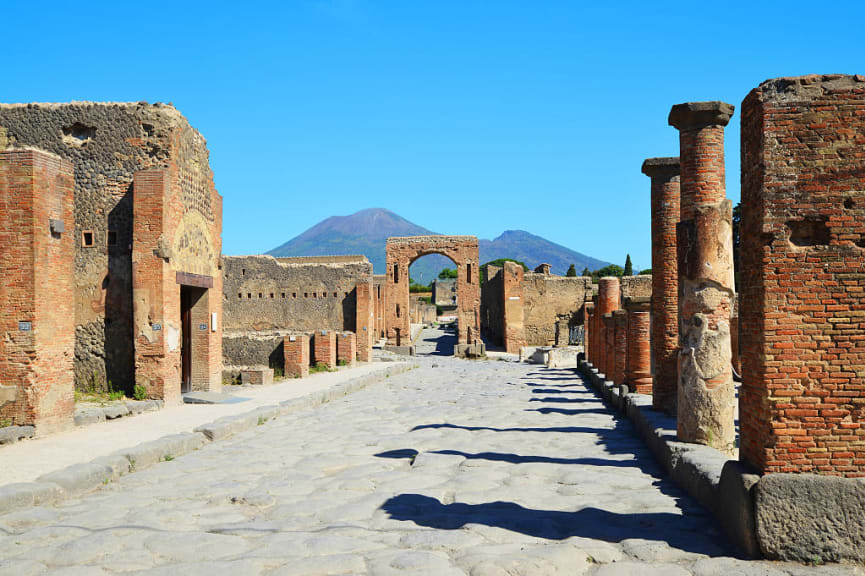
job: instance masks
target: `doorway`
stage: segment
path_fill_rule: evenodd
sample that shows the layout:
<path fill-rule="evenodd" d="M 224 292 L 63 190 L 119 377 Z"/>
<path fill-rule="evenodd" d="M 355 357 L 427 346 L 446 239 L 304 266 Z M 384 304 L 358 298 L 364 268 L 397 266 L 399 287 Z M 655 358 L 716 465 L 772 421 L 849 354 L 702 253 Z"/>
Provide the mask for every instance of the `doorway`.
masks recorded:
<path fill-rule="evenodd" d="M 181 393 L 187 393 L 191 391 L 192 366 L 192 294 L 193 288 L 188 286 L 181 285 L 180 292 L 181 316 L 182 335 L 181 340 Z"/>

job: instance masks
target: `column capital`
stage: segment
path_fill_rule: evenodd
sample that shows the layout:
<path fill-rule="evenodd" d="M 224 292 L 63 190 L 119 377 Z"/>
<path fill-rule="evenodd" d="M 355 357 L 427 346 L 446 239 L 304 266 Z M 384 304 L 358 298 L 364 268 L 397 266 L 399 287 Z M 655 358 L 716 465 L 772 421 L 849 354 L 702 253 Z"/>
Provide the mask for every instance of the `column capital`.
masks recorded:
<path fill-rule="evenodd" d="M 734 105 L 719 101 L 709 101 L 707 102 L 691 102 L 679 104 L 673 106 L 668 117 L 668 124 L 680 130 L 694 130 L 710 126 L 726 126 L 735 111 Z"/>
<path fill-rule="evenodd" d="M 653 179 L 657 178 L 670 179 L 680 175 L 680 161 L 679 157 L 658 157 L 656 158 L 649 158 L 644 161 L 641 168 L 641 172 Z"/>

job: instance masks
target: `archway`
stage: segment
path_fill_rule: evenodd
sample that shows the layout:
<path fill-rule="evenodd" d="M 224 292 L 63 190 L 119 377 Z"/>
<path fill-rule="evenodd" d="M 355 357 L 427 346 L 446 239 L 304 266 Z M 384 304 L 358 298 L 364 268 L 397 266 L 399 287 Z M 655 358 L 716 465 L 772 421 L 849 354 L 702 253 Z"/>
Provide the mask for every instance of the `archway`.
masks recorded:
<path fill-rule="evenodd" d="M 473 236 L 416 236 L 388 238 L 386 246 L 386 276 L 387 296 L 386 331 L 389 344 L 408 344 L 404 340 L 410 337 L 409 290 L 410 283 L 409 268 L 414 261 L 428 254 L 441 254 L 452 260 L 457 266 L 457 294 L 458 344 L 472 344 L 479 338 L 480 316 L 479 255 L 477 238 Z"/>

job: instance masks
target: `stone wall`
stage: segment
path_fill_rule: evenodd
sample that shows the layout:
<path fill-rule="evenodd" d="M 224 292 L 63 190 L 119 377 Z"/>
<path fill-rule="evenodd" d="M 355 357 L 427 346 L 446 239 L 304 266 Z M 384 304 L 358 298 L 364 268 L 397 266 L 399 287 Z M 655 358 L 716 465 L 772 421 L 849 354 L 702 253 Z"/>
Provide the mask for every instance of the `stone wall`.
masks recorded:
<path fill-rule="evenodd" d="M 133 229 L 133 180 L 136 172 L 156 168 L 170 169 L 175 176 L 167 194 L 178 193 L 174 209 L 180 209 L 179 235 L 162 238 L 166 253 L 173 249 L 176 258 L 173 267 L 187 271 L 213 269 L 221 248 L 218 242 L 221 213 L 221 200 L 213 188 L 205 140 L 174 107 L 158 104 L 77 102 L 66 104 L 0 104 L 0 150 L 10 147 L 33 146 L 57 155 L 71 163 L 74 171 L 75 215 L 67 230 L 75 242 L 74 282 L 75 354 L 75 383 L 78 388 L 96 387 L 104 390 L 108 381 L 115 387 L 131 392 L 135 379 L 132 261 Z"/>
<path fill-rule="evenodd" d="M 437 279 L 433 281 L 432 288 L 433 304 L 445 307 L 455 307 L 457 303 L 457 283 L 455 279 Z"/>
<path fill-rule="evenodd" d="M 554 345 L 556 341 L 556 324 L 559 319 L 565 319 L 570 326 L 583 321 L 577 317 L 583 305 L 592 296 L 591 278 L 555 276 L 543 273 L 526 273 L 522 282 L 525 340 L 528 346 Z"/>
<path fill-rule="evenodd" d="M 226 333 L 224 353 L 225 363 L 234 366 L 261 364 L 276 367 L 282 362 L 283 354 L 281 349 L 283 337 L 289 333 L 319 330 L 358 332 L 358 350 L 369 348 L 361 342 L 362 334 L 369 334 L 362 323 L 358 329 L 358 286 L 372 284 L 372 265 L 364 256 L 339 256 L 286 258 L 258 255 L 254 256 L 224 256 L 224 321 Z M 371 300 L 373 296 L 368 289 L 361 296 Z M 372 313 L 370 301 L 365 308 L 367 316 Z"/>
<path fill-rule="evenodd" d="M 494 344 L 517 350 L 519 346 L 543 346 L 556 344 L 557 324 L 571 325 L 582 323 L 582 307 L 592 296 L 591 278 L 554 276 L 546 272 L 515 274 L 520 266 L 512 264 L 503 268 L 487 266 L 485 283 L 482 287 L 482 302 L 481 311 L 485 336 Z"/>
<path fill-rule="evenodd" d="M 862 287 L 865 282 L 865 229 L 862 224 L 865 219 L 865 155 L 865 77 L 830 75 L 775 79 L 762 84 L 747 96 L 742 107 L 742 224 L 739 326 L 741 333 L 743 382 L 740 394 L 741 457 L 762 472 L 803 472 L 849 476 L 865 476 L 865 442 L 862 367 L 865 363 L 865 294 Z"/>

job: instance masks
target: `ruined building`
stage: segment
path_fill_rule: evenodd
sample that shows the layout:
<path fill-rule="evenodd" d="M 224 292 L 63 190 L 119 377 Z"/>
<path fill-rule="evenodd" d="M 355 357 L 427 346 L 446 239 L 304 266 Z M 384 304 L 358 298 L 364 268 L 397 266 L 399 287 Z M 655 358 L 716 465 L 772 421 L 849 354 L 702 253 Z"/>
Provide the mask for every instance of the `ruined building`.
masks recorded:
<path fill-rule="evenodd" d="M 357 359 L 369 362 L 374 336 L 372 264 L 363 256 L 331 256 L 276 258 L 265 255 L 224 257 L 224 325 L 223 348 L 226 370 L 231 376 L 242 367 L 263 365 L 283 369 L 285 336 L 317 332 L 321 341 L 321 331 L 356 333 Z"/>
<path fill-rule="evenodd" d="M 482 287 L 481 310 L 485 335 L 493 344 L 504 347 L 508 353 L 519 353 L 520 348 L 526 346 L 539 346 L 568 345 L 569 328 L 583 323 L 582 310 L 585 302 L 591 299 L 592 293 L 591 277 L 568 277 L 552 275 L 548 265 L 542 265 L 534 272 L 525 272 L 520 264 L 506 261 L 502 267 L 486 265 L 486 280 Z"/>
<path fill-rule="evenodd" d="M 221 347 L 222 277 L 220 268 L 222 200 L 214 186 L 204 139 L 173 106 L 141 103 L 80 103 L 0 105 L 0 214 L 4 219 L 0 271 L 5 279 L 0 294 L 5 336 L 0 342 L 0 418 L 17 425 L 38 424 L 42 431 L 71 424 L 74 386 L 82 390 L 113 388 L 131 393 L 136 385 L 143 387 L 149 397 L 178 400 L 182 390 L 209 390 L 221 386 Z"/>

